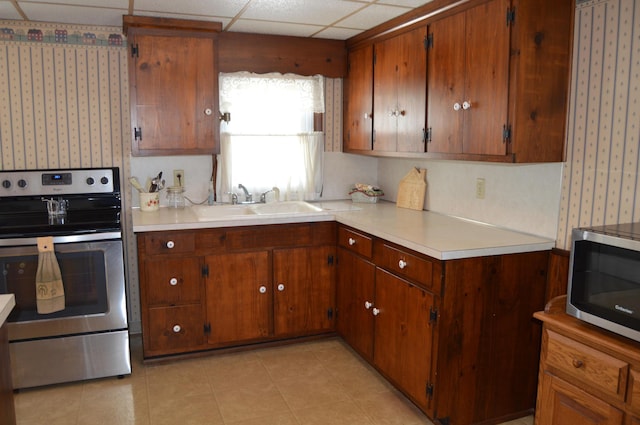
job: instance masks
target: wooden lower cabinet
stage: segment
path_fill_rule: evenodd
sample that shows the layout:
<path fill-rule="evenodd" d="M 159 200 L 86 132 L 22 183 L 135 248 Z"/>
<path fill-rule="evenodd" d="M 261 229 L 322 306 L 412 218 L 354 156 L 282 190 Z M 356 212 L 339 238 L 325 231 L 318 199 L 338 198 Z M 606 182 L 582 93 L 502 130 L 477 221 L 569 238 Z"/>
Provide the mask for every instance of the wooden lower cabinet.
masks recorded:
<path fill-rule="evenodd" d="M 338 229 L 338 246 L 337 331 L 351 346 L 375 367 L 436 423 L 454 425 L 497 423 L 532 414 L 535 402 L 541 326 L 531 320 L 531 315 L 544 306 L 545 287 L 548 256 L 548 251 L 440 261 L 387 241 L 372 237 L 345 226 Z"/>
<path fill-rule="evenodd" d="M 10 363 L 8 332 L 6 324 L 0 326 L 0 425 L 15 425 L 16 421 L 12 381 L 12 377 Z"/>
<path fill-rule="evenodd" d="M 264 250 L 255 252 L 213 255 L 207 256 L 205 261 L 209 269 L 206 285 L 208 321 L 211 329 L 208 339 L 209 345 L 223 345 L 246 341 L 251 341 L 269 337 L 271 326 L 269 322 L 269 314 L 271 306 L 272 288 L 270 276 L 270 262 L 269 251 Z"/>
<path fill-rule="evenodd" d="M 543 322 L 543 335 L 540 361 L 537 403 L 535 425 L 562 425 L 569 424 L 602 425 L 626 425 L 639 424 L 640 402 L 640 343 L 606 331 L 569 316 L 565 312 L 566 295 L 552 299 L 543 312 L 535 313 L 535 317 Z"/>
<path fill-rule="evenodd" d="M 258 226 L 142 233 L 138 234 L 138 248 L 144 357 L 149 358 L 296 337 L 335 332 L 335 256 L 336 224 L 332 222 L 298 224 Z"/>

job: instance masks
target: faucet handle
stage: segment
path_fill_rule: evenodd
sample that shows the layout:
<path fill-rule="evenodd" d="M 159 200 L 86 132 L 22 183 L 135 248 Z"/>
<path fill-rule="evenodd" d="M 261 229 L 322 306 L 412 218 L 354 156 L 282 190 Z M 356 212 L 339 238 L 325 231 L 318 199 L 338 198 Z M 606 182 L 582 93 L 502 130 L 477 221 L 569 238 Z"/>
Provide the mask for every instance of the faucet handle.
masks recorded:
<path fill-rule="evenodd" d="M 238 204 L 238 195 L 236 193 L 232 192 L 227 192 L 225 193 L 231 195 L 231 202 L 233 205 Z"/>

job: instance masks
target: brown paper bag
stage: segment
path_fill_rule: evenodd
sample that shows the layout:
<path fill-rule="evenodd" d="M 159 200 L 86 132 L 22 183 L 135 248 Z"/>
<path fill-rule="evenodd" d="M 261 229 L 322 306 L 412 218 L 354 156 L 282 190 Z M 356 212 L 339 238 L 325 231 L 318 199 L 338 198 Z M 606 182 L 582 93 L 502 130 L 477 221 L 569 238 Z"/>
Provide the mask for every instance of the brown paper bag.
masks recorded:
<path fill-rule="evenodd" d="M 419 210 L 423 211 L 426 187 L 426 169 L 412 168 L 410 172 L 400 181 L 398 192 L 398 196 L 396 204 L 397 207 Z"/>

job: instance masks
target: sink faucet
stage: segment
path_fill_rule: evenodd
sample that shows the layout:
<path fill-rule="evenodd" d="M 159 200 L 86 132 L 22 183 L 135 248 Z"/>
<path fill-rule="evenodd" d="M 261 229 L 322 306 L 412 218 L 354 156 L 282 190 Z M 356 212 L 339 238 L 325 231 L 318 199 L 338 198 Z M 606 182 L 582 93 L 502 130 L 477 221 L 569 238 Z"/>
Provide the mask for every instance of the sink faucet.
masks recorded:
<path fill-rule="evenodd" d="M 273 188 L 262 193 L 260 197 L 260 202 L 262 203 L 266 203 L 266 195 L 272 192 L 274 192 L 274 199 L 276 202 L 279 201 L 279 197 L 280 193 L 279 192 L 279 188 L 274 186 Z"/>
<path fill-rule="evenodd" d="M 252 202 L 252 194 L 248 192 L 248 191 L 244 185 L 239 183 L 238 188 L 244 191 L 245 197 L 245 202 Z"/>

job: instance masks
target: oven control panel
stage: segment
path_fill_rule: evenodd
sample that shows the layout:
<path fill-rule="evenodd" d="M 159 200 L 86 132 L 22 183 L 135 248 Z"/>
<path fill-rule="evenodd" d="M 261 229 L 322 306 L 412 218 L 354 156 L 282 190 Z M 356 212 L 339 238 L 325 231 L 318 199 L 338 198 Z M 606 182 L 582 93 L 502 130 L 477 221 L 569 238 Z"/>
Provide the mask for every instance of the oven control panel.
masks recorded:
<path fill-rule="evenodd" d="M 106 168 L 104 169 L 75 169 L 53 170 L 30 170 L 0 171 L 0 197 L 17 196 L 31 196 L 100 193 L 108 193 L 119 192 L 119 180 L 114 168 Z"/>

